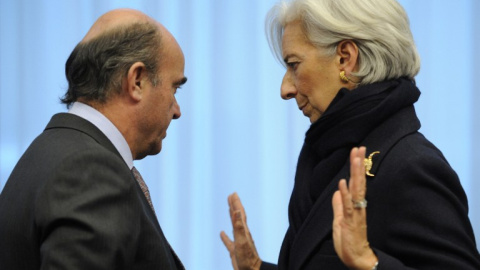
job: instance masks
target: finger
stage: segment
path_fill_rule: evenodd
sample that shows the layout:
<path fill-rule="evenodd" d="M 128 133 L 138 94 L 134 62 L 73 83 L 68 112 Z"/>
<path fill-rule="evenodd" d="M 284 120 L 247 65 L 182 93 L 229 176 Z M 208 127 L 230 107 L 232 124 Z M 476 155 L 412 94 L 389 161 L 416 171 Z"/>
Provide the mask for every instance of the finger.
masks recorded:
<path fill-rule="evenodd" d="M 234 212 L 238 210 L 242 211 L 245 216 L 245 210 L 244 212 L 243 206 L 239 197 L 237 193 L 235 192 L 228 196 L 229 212 L 232 223 L 233 225 L 234 219 Z"/>
<path fill-rule="evenodd" d="M 239 210 L 243 212 L 244 212 L 244 208 L 239 197 L 237 193 L 235 192 L 230 196 L 231 202 L 231 204 L 233 211 L 237 211 Z"/>
<path fill-rule="evenodd" d="M 349 190 L 352 196 L 352 200 L 359 201 L 365 199 L 366 189 L 366 182 L 364 161 L 366 148 L 364 147 L 360 148 L 355 150 L 357 151 L 352 150 L 351 161 L 351 176 L 349 184 Z"/>
<path fill-rule="evenodd" d="M 247 225 L 246 227 L 246 215 L 244 209 L 238 194 L 235 192 L 228 196 L 229 209 L 231 221 L 233 228 L 235 242 L 238 236 L 239 241 L 244 241 L 244 239 L 248 239 L 249 235 L 251 238 L 249 230 Z"/>
<path fill-rule="evenodd" d="M 338 189 L 334 194 L 332 198 L 332 205 L 334 216 L 333 225 L 338 224 L 339 222 L 343 217 L 343 204 L 341 192 Z M 342 179 L 341 181 L 346 181 Z"/>
<path fill-rule="evenodd" d="M 347 223 L 351 221 L 350 218 L 353 212 L 353 204 L 351 195 L 347 186 L 346 180 L 342 179 L 339 183 L 339 191 L 341 196 L 342 204 L 343 217 L 345 222 L 347 222 Z"/>
<path fill-rule="evenodd" d="M 242 203 L 241 202 L 240 198 L 237 193 L 233 193 L 235 194 L 232 194 L 232 208 L 234 212 L 240 211 L 240 217 L 243 224 L 243 228 L 245 235 L 245 239 L 253 239 L 249 230 L 247 223 L 247 216 L 244 208 Z"/>
<path fill-rule="evenodd" d="M 365 181 L 365 166 L 364 162 L 366 155 L 366 147 L 362 146 L 362 148 L 361 146 L 357 152 L 357 158 L 359 158 L 361 162 L 360 163 L 361 166 L 359 166 L 359 174 Z"/>
<path fill-rule="evenodd" d="M 233 197 L 235 193 L 233 193 L 229 195 L 228 198 L 229 211 L 232 222 L 233 222 L 233 211 L 234 213 L 233 206 Z"/>
<path fill-rule="evenodd" d="M 341 233 L 342 235 L 341 225 L 340 225 L 343 219 L 343 204 L 341 192 L 338 189 L 334 194 L 332 198 L 332 204 L 334 215 L 334 217 L 332 227 L 333 232 L 332 235 L 334 243 L 334 247 L 337 253 L 337 254 L 341 255 Z M 346 180 L 341 180 L 344 181 Z"/>
<path fill-rule="evenodd" d="M 355 164 L 358 152 L 358 148 L 357 147 L 353 147 L 350 153 L 350 179 L 349 177 L 348 185 L 349 189 L 350 189 L 352 185 L 351 180 L 355 171 L 354 172 Z"/>
<path fill-rule="evenodd" d="M 242 203 L 241 202 L 240 198 L 236 192 L 231 195 L 231 203 L 233 212 L 237 211 L 241 211 L 242 215 L 243 219 L 244 217 L 244 221 L 246 224 L 246 213 Z"/>
<path fill-rule="evenodd" d="M 234 242 L 237 244 L 242 244 L 246 242 L 247 242 L 247 230 L 246 225 L 242 217 L 242 211 L 238 210 L 234 212 L 232 224 L 233 224 L 233 230 Z"/>
<path fill-rule="evenodd" d="M 220 236 L 223 243 L 227 249 L 230 253 L 234 253 L 234 244 L 233 242 L 227 235 L 224 231 L 221 231 Z"/>
<path fill-rule="evenodd" d="M 349 184 L 350 199 L 353 211 L 350 211 L 350 208 L 345 211 L 348 213 L 353 213 L 346 218 L 345 222 L 357 228 L 366 228 L 366 208 L 355 208 L 353 201 L 361 201 L 365 199 L 366 193 L 366 181 L 364 160 L 365 156 L 366 148 L 364 147 L 359 147 L 356 151 L 352 151 L 351 172 L 351 176 Z"/>

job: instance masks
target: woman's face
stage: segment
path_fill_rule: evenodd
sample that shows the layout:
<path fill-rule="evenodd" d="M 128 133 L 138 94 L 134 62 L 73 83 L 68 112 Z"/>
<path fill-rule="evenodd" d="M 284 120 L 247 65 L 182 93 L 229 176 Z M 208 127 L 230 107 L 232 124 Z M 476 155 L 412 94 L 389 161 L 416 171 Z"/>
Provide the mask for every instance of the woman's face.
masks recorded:
<path fill-rule="evenodd" d="M 283 99 L 288 99 L 295 98 L 298 106 L 305 116 L 309 117 L 311 124 L 320 118 L 340 89 L 345 86 L 340 79 L 339 75 L 340 71 L 340 57 L 336 55 L 332 57 L 326 57 L 322 55 L 322 51 L 310 43 L 304 33 L 300 21 L 294 21 L 289 23 L 285 27 L 282 42 L 282 54 L 287 67 L 281 86 L 281 95 Z"/>

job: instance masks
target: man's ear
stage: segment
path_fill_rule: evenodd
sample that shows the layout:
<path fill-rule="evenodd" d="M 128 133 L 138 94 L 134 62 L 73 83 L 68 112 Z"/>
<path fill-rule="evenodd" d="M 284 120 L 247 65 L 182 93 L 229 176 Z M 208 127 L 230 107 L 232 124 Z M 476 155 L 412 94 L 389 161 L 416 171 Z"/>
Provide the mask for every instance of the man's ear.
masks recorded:
<path fill-rule="evenodd" d="M 347 75 L 351 73 L 356 71 L 358 66 L 358 53 L 359 53 L 357 44 L 352 40 L 343 40 L 338 44 L 336 52 L 339 60 L 338 63 L 340 71 L 345 71 Z"/>
<path fill-rule="evenodd" d="M 148 76 L 146 68 L 144 63 L 140 62 L 136 62 L 131 65 L 124 80 L 124 90 L 129 97 L 136 101 L 140 101 L 142 98 L 144 89 L 146 84 L 148 80 Z"/>

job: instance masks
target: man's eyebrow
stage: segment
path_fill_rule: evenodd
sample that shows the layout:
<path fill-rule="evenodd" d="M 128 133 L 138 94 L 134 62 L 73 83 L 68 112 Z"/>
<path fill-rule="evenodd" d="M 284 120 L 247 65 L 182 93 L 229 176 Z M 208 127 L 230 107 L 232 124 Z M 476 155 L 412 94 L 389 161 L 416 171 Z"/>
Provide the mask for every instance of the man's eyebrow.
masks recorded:
<path fill-rule="evenodd" d="M 175 82 L 174 83 L 175 86 L 180 86 L 186 83 L 187 81 L 187 77 L 183 77 L 183 78 Z"/>

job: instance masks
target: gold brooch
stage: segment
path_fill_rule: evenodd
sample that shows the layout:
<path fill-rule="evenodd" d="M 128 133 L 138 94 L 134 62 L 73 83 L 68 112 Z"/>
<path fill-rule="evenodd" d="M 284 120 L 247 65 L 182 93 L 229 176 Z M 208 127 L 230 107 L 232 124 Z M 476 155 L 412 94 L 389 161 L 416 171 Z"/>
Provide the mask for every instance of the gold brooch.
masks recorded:
<path fill-rule="evenodd" d="M 379 154 L 380 153 L 379 151 L 375 151 L 370 154 L 369 157 L 364 159 L 364 163 L 367 177 L 368 176 L 374 176 L 374 175 L 370 173 L 370 171 L 372 167 L 373 163 L 372 159 L 375 154 Z"/>

